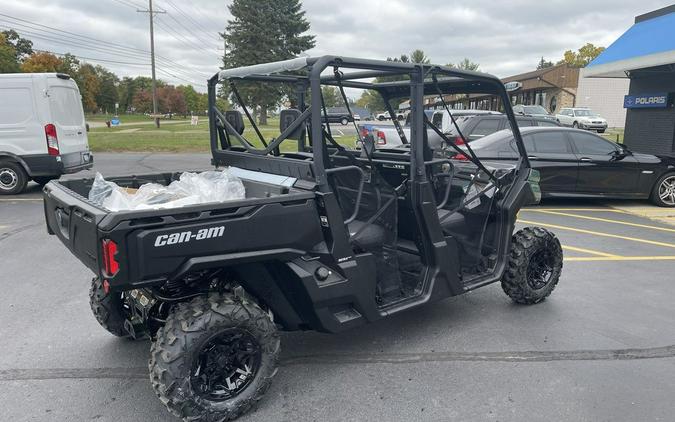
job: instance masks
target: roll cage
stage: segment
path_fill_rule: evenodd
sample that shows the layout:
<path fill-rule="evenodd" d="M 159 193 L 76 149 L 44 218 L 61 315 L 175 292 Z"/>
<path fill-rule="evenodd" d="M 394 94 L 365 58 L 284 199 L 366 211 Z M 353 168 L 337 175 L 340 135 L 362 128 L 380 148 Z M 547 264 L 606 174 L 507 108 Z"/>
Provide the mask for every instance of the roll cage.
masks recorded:
<path fill-rule="evenodd" d="M 424 96 L 437 94 L 447 109 L 442 96 L 452 94 L 492 94 L 500 97 L 512 129 L 520 157 L 516 170 L 531 167 L 524 146 L 507 93 L 501 81 L 492 75 L 434 65 L 393 62 L 334 56 L 308 57 L 222 70 L 209 79 L 208 86 L 210 129 L 210 142 L 215 164 L 241 164 L 241 156 L 233 157 L 229 152 L 246 152 L 259 157 L 282 159 L 279 146 L 288 139 L 297 138 L 297 152 L 304 158 L 311 154 L 311 168 L 289 165 L 288 171 L 304 179 L 313 179 L 320 191 L 328 190 L 327 172 L 331 171 L 327 164 L 329 149 L 341 148 L 332 138 L 330 126 L 322 117 L 326 113 L 321 91 L 322 86 L 337 86 L 344 96 L 344 87 L 375 91 L 382 96 L 386 109 L 393 115 L 392 100 L 409 97 L 411 118 L 409 138 L 404 133 L 398 121 L 394 118 L 394 124 L 403 142 L 410 144 L 410 181 L 423 181 L 427 177 L 424 168 L 431 155 L 425 131 L 428 127 L 442 137 L 443 133 L 426 118 L 423 106 Z M 298 111 L 294 118 L 275 139 L 267 143 L 258 129 L 236 88 L 237 81 L 284 84 L 292 87 L 293 94 L 288 95 L 293 99 Z M 262 143 L 263 148 L 257 148 L 241 135 L 242 130 L 216 106 L 216 88 L 219 83 L 227 83 Z M 407 80 L 392 82 L 374 82 L 369 79 L 404 75 Z M 492 177 L 490 172 L 485 169 L 469 147 L 469 160 Z M 314 148 L 315 140 L 319 140 L 320 148 Z M 356 70 L 346 74 L 342 70 Z M 365 155 L 371 159 L 373 151 Z M 361 141 L 358 129 L 356 137 Z M 455 148 L 451 141 L 447 146 Z M 326 69 L 334 71 L 326 74 Z M 289 154 L 291 158 L 299 157 Z"/>

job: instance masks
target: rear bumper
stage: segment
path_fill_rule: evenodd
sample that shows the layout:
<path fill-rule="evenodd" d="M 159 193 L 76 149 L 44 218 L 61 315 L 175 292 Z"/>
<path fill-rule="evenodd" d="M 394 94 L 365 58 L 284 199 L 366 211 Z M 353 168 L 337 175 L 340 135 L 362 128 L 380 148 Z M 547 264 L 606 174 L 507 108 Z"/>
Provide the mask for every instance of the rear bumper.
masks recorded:
<path fill-rule="evenodd" d="M 65 154 L 57 156 L 53 156 L 46 154 L 40 154 L 24 156 L 21 157 L 27 168 L 27 172 L 31 177 L 48 176 L 58 176 L 64 174 L 75 173 L 79 171 L 92 168 L 94 160 L 92 154 L 88 152 L 74 152 L 76 153 Z M 88 159 L 85 161 L 85 154 L 88 154 Z"/>

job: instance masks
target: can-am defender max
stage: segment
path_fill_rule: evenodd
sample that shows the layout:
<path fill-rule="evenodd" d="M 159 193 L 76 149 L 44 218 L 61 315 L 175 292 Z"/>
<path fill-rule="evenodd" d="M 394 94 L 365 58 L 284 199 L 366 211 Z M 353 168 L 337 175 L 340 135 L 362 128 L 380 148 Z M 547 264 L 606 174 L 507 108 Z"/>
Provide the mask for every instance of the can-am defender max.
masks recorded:
<path fill-rule="evenodd" d="M 230 420 L 246 412 L 263 396 L 276 372 L 280 348 L 279 330 L 313 330 L 334 333 L 499 281 L 507 295 L 518 303 L 531 304 L 544 300 L 556 286 L 562 269 L 562 251 L 556 236 L 541 228 L 524 228 L 513 235 L 516 216 L 522 205 L 539 200 L 538 175 L 530 166 L 505 88 L 497 77 L 439 66 L 323 56 L 222 70 L 208 82 L 210 139 L 214 165 L 236 167 L 246 189 L 246 199 L 168 209 L 113 212 L 87 199 L 94 179 L 51 181 L 43 191 L 48 228 L 95 274 L 90 293 L 92 311 L 101 325 L 116 336 L 153 339 L 149 369 L 153 389 L 172 413 L 189 421 Z M 423 108 L 425 96 L 436 96 L 445 108 L 448 95 L 473 93 L 498 95 L 511 125 L 520 159 L 515 165 L 481 163 L 467 145 L 464 162 L 450 161 L 445 149 L 432 150 L 427 141 L 429 131 L 446 136 L 426 117 Z M 395 149 L 375 148 L 376 138 L 356 132 L 352 140 L 337 139 L 326 119 L 321 86 L 336 86 L 349 107 L 344 88 L 369 90 L 382 96 L 386 109 L 393 115 L 392 101 L 410 99 L 410 130 L 407 137 L 396 120 L 392 121 L 405 145 Z M 280 134 L 272 140 L 263 138 L 237 88 L 254 83 L 285 93 L 289 107 L 280 113 Z M 120 186 L 133 188 L 149 182 L 169 184 L 179 172 L 108 178 Z M 244 112 L 219 110 L 215 104 L 217 87 L 223 83 Z M 254 130 L 245 135 L 244 115 Z M 445 148 L 456 148 L 453 141 L 446 139 Z M 379 77 L 398 81 L 376 82 Z M 358 149 L 345 148 L 356 141 Z"/>

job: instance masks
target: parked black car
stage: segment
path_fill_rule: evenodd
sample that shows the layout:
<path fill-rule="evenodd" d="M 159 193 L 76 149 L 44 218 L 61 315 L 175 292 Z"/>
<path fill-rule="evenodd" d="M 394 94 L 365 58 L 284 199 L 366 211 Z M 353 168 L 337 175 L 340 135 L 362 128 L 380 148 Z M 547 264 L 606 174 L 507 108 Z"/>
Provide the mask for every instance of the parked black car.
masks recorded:
<path fill-rule="evenodd" d="M 593 197 L 650 199 L 659 206 L 675 207 L 675 158 L 657 156 L 632 152 L 622 146 L 595 134 L 583 130 L 564 128 L 526 127 L 521 129 L 526 150 L 532 167 L 541 173 L 541 188 L 543 197 Z M 511 131 L 503 130 L 471 143 L 471 147 L 481 160 L 516 160 L 518 156 Z M 458 155 L 454 159 L 461 161 L 466 160 L 466 156 Z"/>
<path fill-rule="evenodd" d="M 480 114 L 471 116 L 462 116 L 456 120 L 460 130 L 465 139 L 460 138 L 457 130 L 454 126 L 450 127 L 448 133 L 455 143 L 460 145 L 466 142 L 471 142 L 509 127 L 507 116 L 502 114 Z M 561 126 L 557 121 L 537 117 L 527 116 L 518 116 L 517 114 L 516 118 L 519 128 L 534 126 L 557 127 Z"/>

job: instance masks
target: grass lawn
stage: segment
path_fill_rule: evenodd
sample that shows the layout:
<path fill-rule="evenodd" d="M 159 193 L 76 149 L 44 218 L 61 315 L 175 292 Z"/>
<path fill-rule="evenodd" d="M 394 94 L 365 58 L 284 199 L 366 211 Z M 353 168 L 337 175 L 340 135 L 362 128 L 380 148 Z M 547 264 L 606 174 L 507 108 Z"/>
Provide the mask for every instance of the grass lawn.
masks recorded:
<path fill-rule="evenodd" d="M 200 118 L 198 126 L 191 126 L 189 121 L 169 124 L 160 124 L 160 130 L 153 126 L 133 124 L 134 122 L 125 123 L 126 119 L 121 117 L 122 125 L 118 127 L 106 128 L 108 127 L 92 128 L 88 135 L 90 148 L 94 152 L 210 152 L 208 122 L 207 118 Z M 260 131 L 267 142 L 280 134 L 278 120 L 270 119 L 266 125 L 260 127 Z M 247 125 L 243 136 L 258 147 L 262 146 L 253 128 Z M 281 143 L 281 150 L 285 152 L 297 151 L 297 144 L 291 140 L 287 140 Z M 336 137 L 336 140 L 344 145 L 354 147 L 354 136 Z"/>
<path fill-rule="evenodd" d="M 622 128 L 608 128 L 605 133 L 601 134 L 600 135 L 614 142 L 621 143 L 622 145 L 624 138 L 624 129 Z"/>

